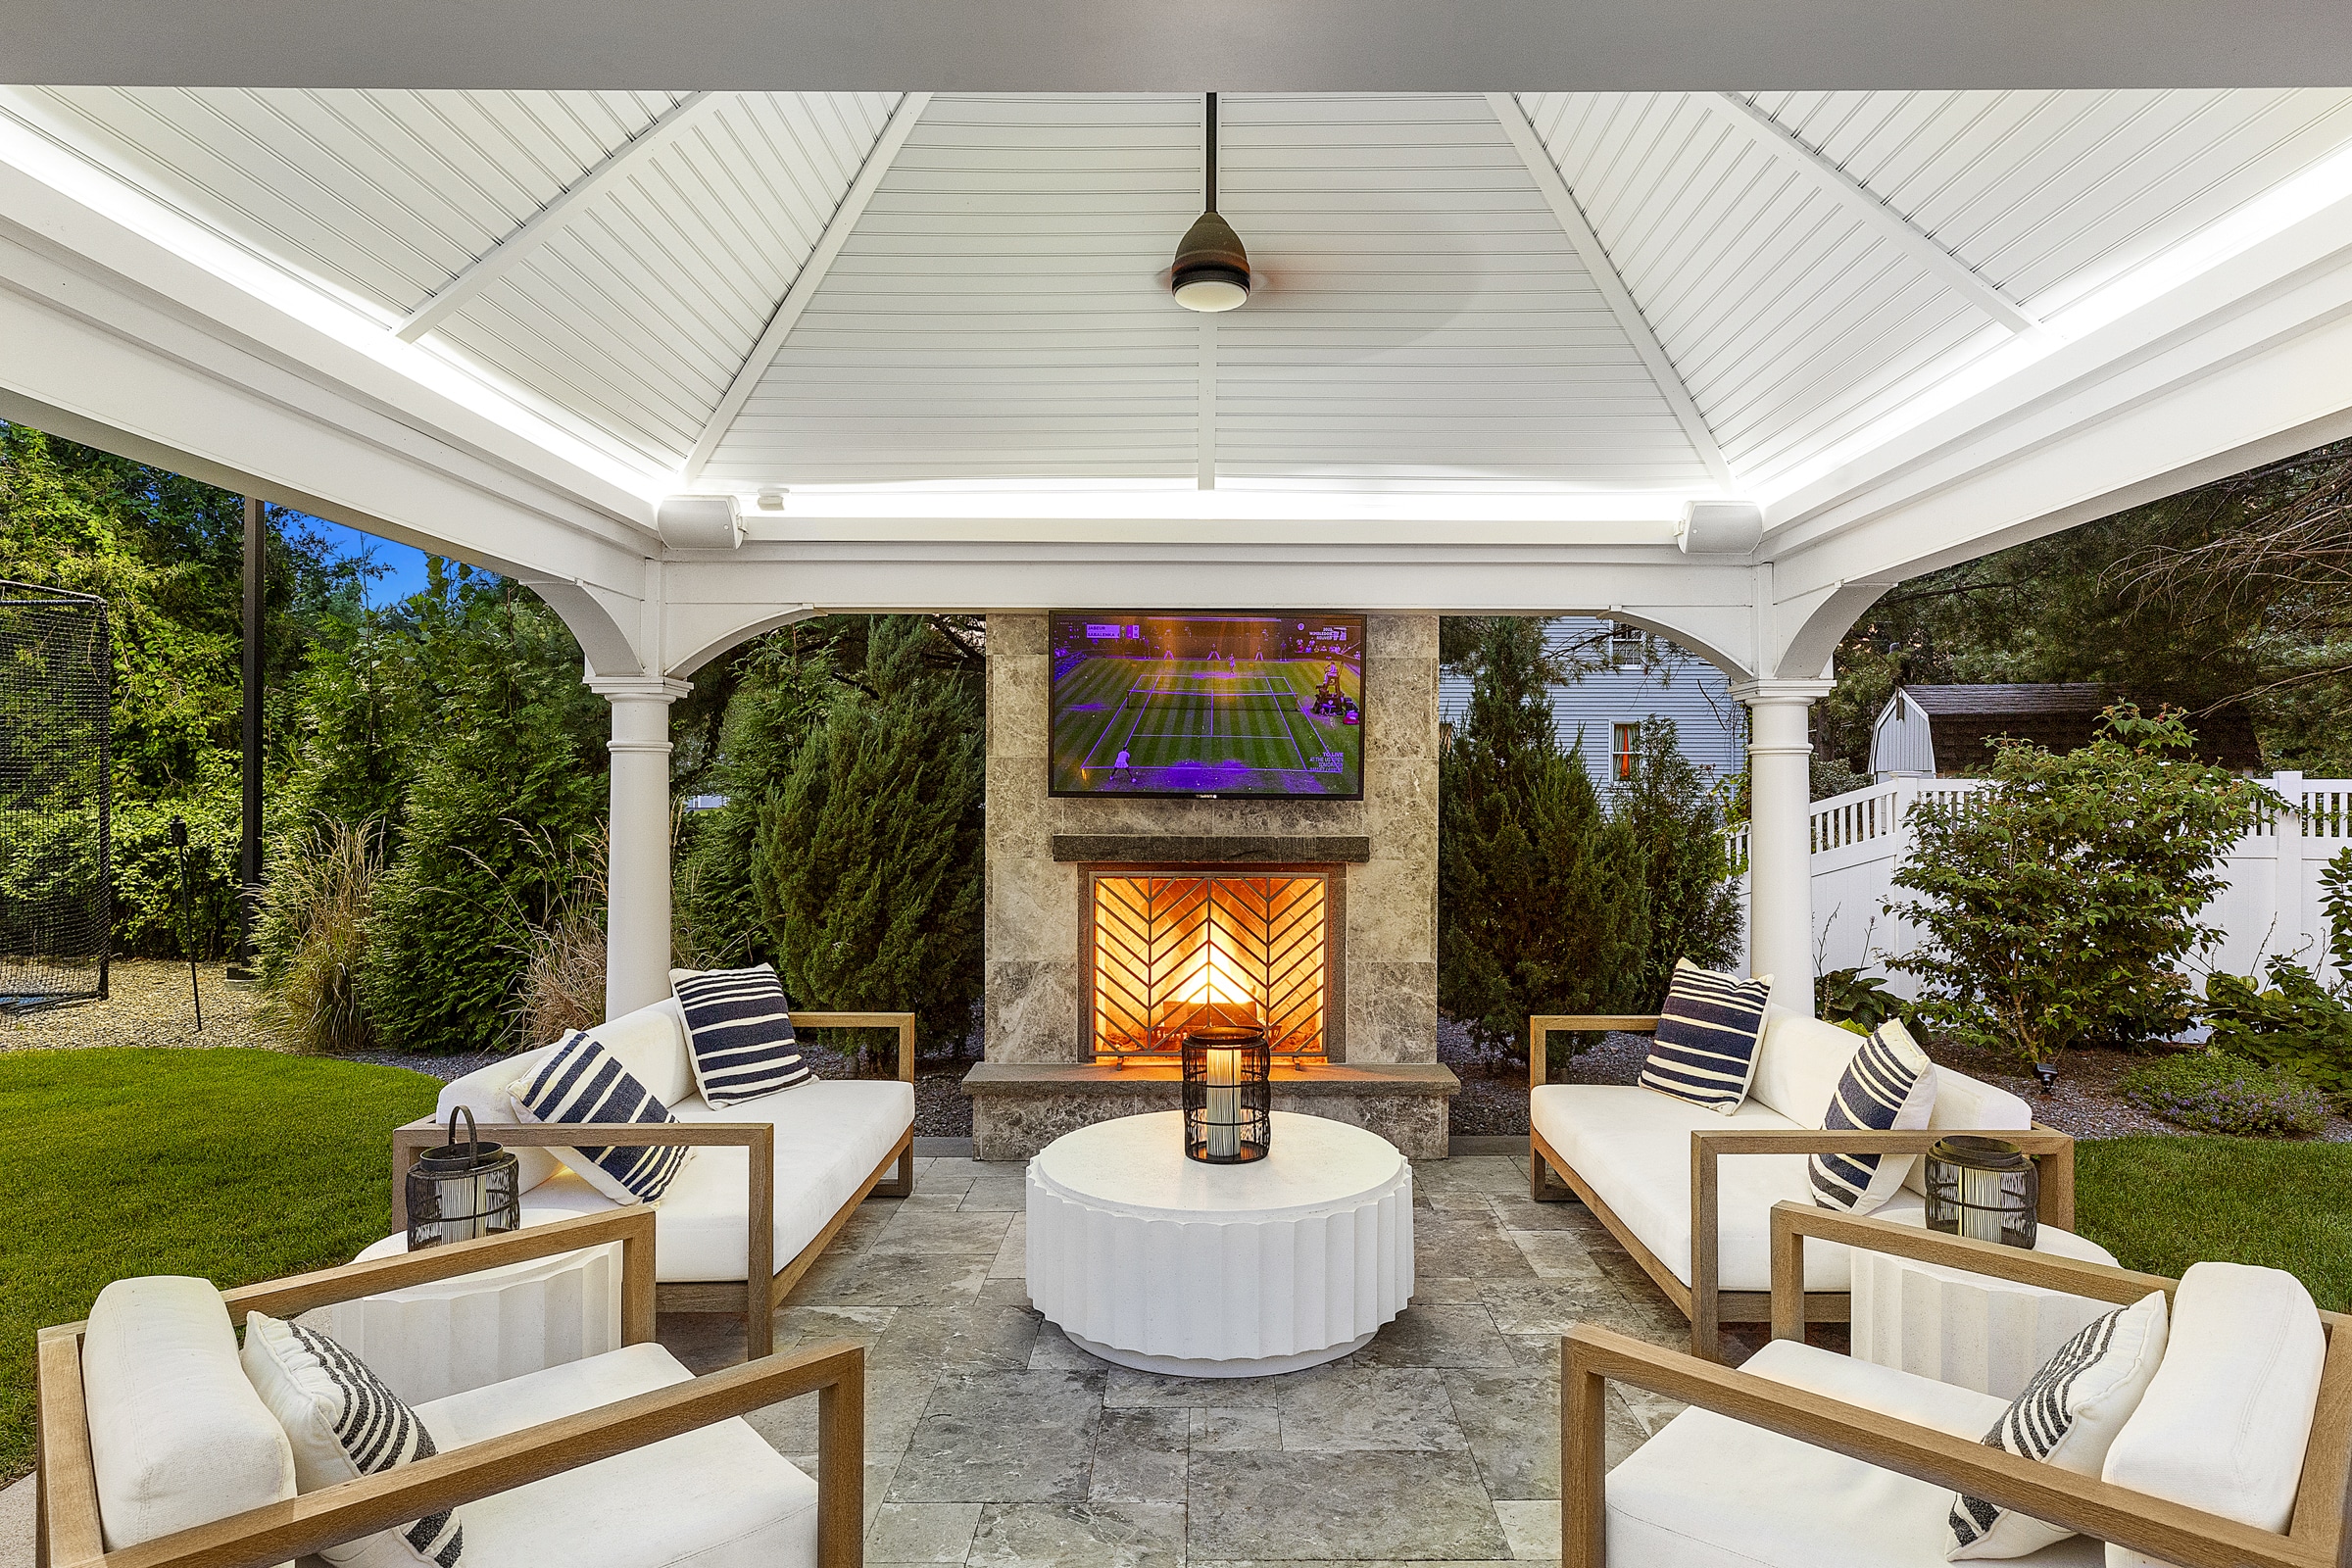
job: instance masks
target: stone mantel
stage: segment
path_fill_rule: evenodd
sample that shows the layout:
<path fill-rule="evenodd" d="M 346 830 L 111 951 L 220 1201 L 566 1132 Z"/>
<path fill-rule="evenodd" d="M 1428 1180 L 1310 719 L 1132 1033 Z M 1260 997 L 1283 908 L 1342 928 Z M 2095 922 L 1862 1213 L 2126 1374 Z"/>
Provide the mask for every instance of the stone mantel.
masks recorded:
<path fill-rule="evenodd" d="M 1175 1065 L 1116 1065 L 1098 1063 L 982 1063 L 968 1070 L 962 1088 L 974 1100 L 975 1155 L 982 1160 L 1026 1160 L 1065 1132 L 1111 1117 L 1179 1108 L 1182 1077 Z M 1303 1068 L 1277 1062 L 1270 1075 L 1273 1109 L 1336 1119 L 1380 1134 L 1411 1158 L 1439 1158 L 1446 1155 L 1447 1101 L 1461 1089 L 1457 1076 L 1442 1063 L 1319 1064 Z"/>
<path fill-rule="evenodd" d="M 1052 858 L 1055 862 L 1171 864 L 1197 865 L 1238 863 L 1312 865 L 1371 862 L 1372 845 L 1369 835 L 1245 835 L 1076 834 L 1057 833 L 1052 836 Z"/>

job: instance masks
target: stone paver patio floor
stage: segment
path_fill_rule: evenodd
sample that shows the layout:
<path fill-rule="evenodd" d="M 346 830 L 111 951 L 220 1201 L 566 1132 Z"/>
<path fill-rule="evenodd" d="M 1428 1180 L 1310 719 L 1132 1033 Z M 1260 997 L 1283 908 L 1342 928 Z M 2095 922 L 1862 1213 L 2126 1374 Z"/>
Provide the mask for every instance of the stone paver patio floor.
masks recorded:
<path fill-rule="evenodd" d="M 1685 1321 L 1582 1206 L 1529 1201 L 1524 1154 L 1416 1164 L 1416 1292 L 1410 1308 L 1360 1351 L 1319 1368 L 1267 1379 L 1198 1380 L 1114 1368 L 1083 1352 L 1030 1307 L 1023 1277 L 1023 1168 L 950 1158 L 921 1159 L 911 1199 L 868 1201 L 775 1315 L 778 1350 L 848 1340 L 867 1347 L 867 1561 L 879 1564 L 1110 1564 L 1131 1568 L 1232 1562 L 1551 1560 L 1558 1551 L 1558 1335 L 1584 1319 L 1672 1346 L 1688 1342 Z M 740 1323 L 718 1316 L 665 1316 L 662 1340 L 699 1372 L 741 1358 Z M 1680 1406 L 1613 1386 L 1609 1415 L 1611 1463 L 1640 1444 Z M 751 1418 L 772 1445 L 813 1474 L 815 1400 L 781 1403 Z"/>

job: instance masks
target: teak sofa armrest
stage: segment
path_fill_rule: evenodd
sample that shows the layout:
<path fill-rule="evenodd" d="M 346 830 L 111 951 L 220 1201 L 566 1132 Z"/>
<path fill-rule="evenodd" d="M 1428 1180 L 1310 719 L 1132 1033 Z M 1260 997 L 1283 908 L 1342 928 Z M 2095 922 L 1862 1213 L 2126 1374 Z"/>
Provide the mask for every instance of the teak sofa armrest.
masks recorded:
<path fill-rule="evenodd" d="M 1829 1152 L 1918 1154 L 1949 1136 L 1980 1136 L 2001 1139 L 2037 1157 L 2041 1167 L 2041 1213 L 2056 1228 L 2071 1230 L 2075 1221 L 2074 1140 L 2068 1135 L 2038 1125 L 2030 1131 L 2004 1130 L 1923 1129 L 1884 1132 L 1748 1128 L 1698 1129 L 1691 1132 L 1691 1218 L 1690 1271 L 1693 1353 L 1712 1360 L 1719 1354 L 1717 1314 L 1719 1160 L 1724 1155 Z"/>
<path fill-rule="evenodd" d="M 387 1528 L 644 1446 L 808 1393 L 818 1392 L 818 1561 L 821 1568 L 855 1568 L 862 1560 L 864 1351 L 856 1346 L 840 1345 L 789 1356 L 770 1356 L 440 1454 L 110 1553 L 98 1552 L 94 1488 L 86 1519 L 47 1520 L 48 1568 L 266 1568 Z M 60 1338 L 42 1344 L 44 1405 L 52 1379 L 80 1379 L 76 1344 Z M 51 1445 L 44 1431 L 44 1504 L 54 1497 L 46 1467 Z"/>
<path fill-rule="evenodd" d="M 1623 1382 L 1797 1441 L 1996 1503 L 2186 1568 L 2339 1568 L 2334 1538 L 2281 1536 L 1871 1410 L 1660 1348 L 1614 1332 L 1579 1324 L 1564 1338 L 1562 1348 L 1562 1568 L 1605 1568 L 1605 1388 L 1608 1380 Z"/>
<path fill-rule="evenodd" d="M 1533 1015 L 1530 1019 L 1530 1087 L 1541 1087 L 1545 1081 L 1546 1037 L 1553 1031 L 1654 1033 L 1659 1021 L 1658 1015 Z"/>
<path fill-rule="evenodd" d="M 852 1028 L 864 1027 L 895 1028 L 899 1033 L 898 1080 L 911 1083 L 914 1078 L 915 1051 L 915 1013 L 908 1011 L 796 1011 L 791 1015 L 794 1025 L 814 1028 Z"/>

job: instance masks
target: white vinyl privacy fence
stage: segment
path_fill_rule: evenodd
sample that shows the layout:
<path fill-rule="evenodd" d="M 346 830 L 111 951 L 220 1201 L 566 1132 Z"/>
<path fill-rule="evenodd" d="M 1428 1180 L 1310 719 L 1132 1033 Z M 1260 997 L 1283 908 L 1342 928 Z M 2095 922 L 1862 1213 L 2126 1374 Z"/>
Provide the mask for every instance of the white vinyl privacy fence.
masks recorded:
<path fill-rule="evenodd" d="M 2267 821 L 2232 847 L 2223 870 L 2229 882 L 2202 915 L 2226 934 L 2215 947 L 2191 957 L 2192 968 L 2252 975 L 2271 955 L 2285 953 L 2334 978 L 2327 959 L 2328 920 L 2321 904 L 2320 870 L 2352 842 L 2352 780 L 2311 779 L 2283 771 L 2265 781 L 2295 809 Z M 1920 929 L 1886 912 L 1896 868 L 1910 852 L 1909 811 L 1921 799 L 1958 797 L 1987 786 L 1984 781 L 1964 779 L 1896 779 L 1816 802 L 1811 812 L 1811 881 L 1817 972 L 1858 965 L 1883 974 L 1886 958 L 1912 951 L 1923 940 Z M 1917 981 L 1896 973 L 1887 989 L 1907 998 L 1915 994 Z M 1734 864 L 1745 865 L 1744 834 L 1734 839 Z"/>

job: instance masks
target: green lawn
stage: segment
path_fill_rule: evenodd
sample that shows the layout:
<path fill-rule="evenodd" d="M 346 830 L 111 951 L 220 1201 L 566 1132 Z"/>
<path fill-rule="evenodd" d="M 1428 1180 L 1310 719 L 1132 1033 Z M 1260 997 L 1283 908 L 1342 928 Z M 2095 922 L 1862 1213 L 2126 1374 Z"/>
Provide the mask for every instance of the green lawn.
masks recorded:
<path fill-rule="evenodd" d="M 2316 1144 L 2217 1137 L 2138 1136 L 2078 1143 L 2078 1230 L 2106 1248 L 2127 1267 L 2176 1277 L 2197 1259 L 2215 1259 L 2278 1267 L 2302 1278 L 2323 1310 L 2352 1311 L 2352 1144 Z"/>
<path fill-rule="evenodd" d="M 37 1327 L 83 1317 L 100 1287 L 119 1276 L 154 1273 L 194 1274 L 227 1287 L 340 1263 L 389 1231 L 389 1132 L 393 1126 L 432 1111 L 438 1081 L 411 1071 L 252 1050 L 90 1049 L 0 1053 L 0 1484 L 28 1472 L 33 1457 L 32 1334 Z"/>

